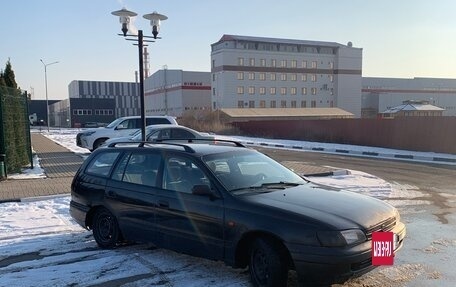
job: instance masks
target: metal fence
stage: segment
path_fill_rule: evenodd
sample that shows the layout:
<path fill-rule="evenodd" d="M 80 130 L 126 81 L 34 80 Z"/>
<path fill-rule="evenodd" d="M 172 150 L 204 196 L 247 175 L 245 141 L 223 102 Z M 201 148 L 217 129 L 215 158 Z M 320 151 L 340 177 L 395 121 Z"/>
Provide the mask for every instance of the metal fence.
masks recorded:
<path fill-rule="evenodd" d="M 33 165 L 31 142 L 29 117 L 27 92 L 21 90 L 4 87 L 0 87 L 0 180 L 6 178 L 8 173 L 20 172 L 21 168 L 29 164 L 32 169 Z"/>

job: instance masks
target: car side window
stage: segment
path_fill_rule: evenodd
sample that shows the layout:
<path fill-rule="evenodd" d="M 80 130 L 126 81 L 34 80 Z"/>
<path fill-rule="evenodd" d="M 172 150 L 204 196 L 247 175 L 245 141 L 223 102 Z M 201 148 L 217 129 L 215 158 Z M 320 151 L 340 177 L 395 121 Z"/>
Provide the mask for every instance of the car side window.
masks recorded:
<path fill-rule="evenodd" d="M 165 162 L 163 177 L 163 188 L 174 191 L 186 193 L 192 193 L 192 188 L 196 185 L 210 185 L 210 182 L 208 178 L 204 173 L 192 160 L 182 157 L 174 156 L 166 159 Z"/>
<path fill-rule="evenodd" d="M 125 182 L 149 186 L 157 186 L 157 175 L 161 160 L 161 155 L 153 153 L 132 153 L 130 156 L 125 158 L 119 165 L 115 172 L 114 171 L 113 179 L 119 180 Z"/>
<path fill-rule="evenodd" d="M 181 129 L 171 129 L 171 137 L 174 139 L 194 139 L 195 137 L 193 134 L 188 131 Z"/>
<path fill-rule="evenodd" d="M 118 124 L 116 128 L 118 130 L 123 129 L 127 129 L 129 128 L 129 124 L 130 120 L 126 119 L 128 120 L 125 120 Z"/>
<path fill-rule="evenodd" d="M 86 169 L 86 173 L 99 176 L 107 177 L 111 171 L 112 167 L 120 153 L 121 152 L 105 152 L 97 155 L 88 165 Z"/>
<path fill-rule="evenodd" d="M 146 118 L 146 124 L 148 125 L 165 124 L 169 124 L 171 123 L 168 119 L 164 118 Z"/>

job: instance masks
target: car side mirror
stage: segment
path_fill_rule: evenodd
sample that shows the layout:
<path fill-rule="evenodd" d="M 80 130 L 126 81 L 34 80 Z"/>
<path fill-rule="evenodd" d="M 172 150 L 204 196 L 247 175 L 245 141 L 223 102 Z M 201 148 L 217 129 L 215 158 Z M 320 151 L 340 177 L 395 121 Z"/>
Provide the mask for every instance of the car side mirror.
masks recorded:
<path fill-rule="evenodd" d="M 208 196 L 211 198 L 215 197 L 214 196 L 214 194 L 210 188 L 210 186 L 206 185 L 194 185 L 192 189 L 192 194 L 202 196 Z"/>

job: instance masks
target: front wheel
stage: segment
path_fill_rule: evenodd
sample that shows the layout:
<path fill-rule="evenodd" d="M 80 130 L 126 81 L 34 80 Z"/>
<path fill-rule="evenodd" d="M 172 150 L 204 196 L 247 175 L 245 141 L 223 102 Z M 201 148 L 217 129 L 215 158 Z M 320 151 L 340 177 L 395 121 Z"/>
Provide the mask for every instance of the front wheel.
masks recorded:
<path fill-rule="evenodd" d="M 266 286 L 270 287 L 275 286 L 286 286 L 288 274 L 288 262 L 282 246 L 274 241 L 264 238 L 257 238 L 254 242 L 250 251 L 250 261 L 249 270 L 252 283 L 256 286 Z"/>
<path fill-rule="evenodd" d="M 114 248 L 120 240 L 120 230 L 116 219 L 112 213 L 104 208 L 100 208 L 95 214 L 93 220 L 92 228 L 94 237 L 98 245 L 102 248 Z"/>

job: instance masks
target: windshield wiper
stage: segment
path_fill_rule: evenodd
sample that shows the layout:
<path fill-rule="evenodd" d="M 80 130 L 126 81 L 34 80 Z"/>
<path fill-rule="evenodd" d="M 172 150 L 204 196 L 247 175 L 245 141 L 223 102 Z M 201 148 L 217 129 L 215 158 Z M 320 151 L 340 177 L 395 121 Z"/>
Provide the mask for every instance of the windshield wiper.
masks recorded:
<path fill-rule="evenodd" d="M 256 186 L 245 187 L 233 189 L 234 190 L 230 190 L 230 192 L 236 192 L 239 194 L 249 193 L 253 191 L 253 192 L 258 193 L 264 193 L 271 192 L 273 188 L 274 190 L 279 189 L 286 189 L 287 187 L 300 185 L 303 183 L 285 182 L 281 181 L 279 182 L 263 183 L 263 184 Z M 243 191 L 244 192 L 239 192 L 239 191 Z"/>
<path fill-rule="evenodd" d="M 272 188 L 277 189 L 275 188 L 285 189 L 286 187 L 293 186 L 297 186 L 303 184 L 301 183 L 279 181 L 281 182 L 272 182 L 264 183 L 258 186 L 251 186 L 250 188 L 256 189 L 259 188 Z"/>

